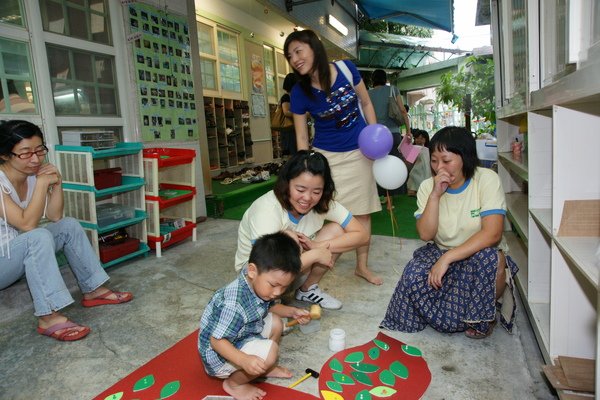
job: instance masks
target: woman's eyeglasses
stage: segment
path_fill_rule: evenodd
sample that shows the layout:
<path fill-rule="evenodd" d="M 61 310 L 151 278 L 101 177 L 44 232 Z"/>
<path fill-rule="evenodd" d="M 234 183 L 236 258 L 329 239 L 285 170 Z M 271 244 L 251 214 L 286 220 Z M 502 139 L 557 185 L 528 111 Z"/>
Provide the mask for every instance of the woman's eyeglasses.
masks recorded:
<path fill-rule="evenodd" d="M 44 145 L 42 145 L 38 150 L 31 152 L 26 152 L 18 154 L 11 152 L 11 154 L 19 158 L 20 159 L 27 159 L 31 158 L 34 154 L 40 157 L 45 155 L 49 152 L 48 148 Z"/>

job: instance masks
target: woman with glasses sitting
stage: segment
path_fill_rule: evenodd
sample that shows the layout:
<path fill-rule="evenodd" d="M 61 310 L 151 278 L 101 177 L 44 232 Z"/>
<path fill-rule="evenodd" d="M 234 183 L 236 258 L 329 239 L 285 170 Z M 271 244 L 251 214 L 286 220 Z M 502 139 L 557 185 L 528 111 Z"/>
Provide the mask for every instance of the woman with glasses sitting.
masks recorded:
<path fill-rule="evenodd" d="M 62 341 L 72 341 L 81 339 L 89 334 L 90 328 L 70 321 L 57 311 L 74 302 L 59 270 L 55 254 L 59 249 L 63 251 L 83 293 L 82 306 L 87 307 L 128 302 L 134 297 L 130 292 L 115 292 L 103 286 L 108 278 L 80 224 L 73 218 L 63 216 L 63 195 L 60 172 L 54 165 L 45 161 L 48 148 L 44 145 L 42 132 L 36 125 L 25 121 L 0 121 L 0 290 L 11 285 L 25 275 L 33 301 L 34 313 L 38 318 L 38 333 Z M 51 222 L 40 228 L 40 221 L 44 216 Z"/>

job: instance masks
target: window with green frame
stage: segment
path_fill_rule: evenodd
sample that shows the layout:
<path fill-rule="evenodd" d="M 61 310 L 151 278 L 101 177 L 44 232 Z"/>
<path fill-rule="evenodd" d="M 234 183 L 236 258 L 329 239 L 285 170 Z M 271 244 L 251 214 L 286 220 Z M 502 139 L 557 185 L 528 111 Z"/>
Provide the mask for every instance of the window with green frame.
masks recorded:
<path fill-rule="evenodd" d="M 241 77 L 239 61 L 238 36 L 239 35 L 218 29 L 217 32 L 217 36 L 219 63 L 219 68 L 221 84 L 221 89 L 225 91 L 241 93 Z"/>
<path fill-rule="evenodd" d="M 23 9 L 22 10 L 23 5 L 20 0 L 2 0 L 2 4 L 0 6 L 0 23 L 12 24 L 22 26 L 24 26 Z"/>
<path fill-rule="evenodd" d="M 114 57 L 85 51 L 51 45 L 47 45 L 47 53 L 56 115 L 91 115 L 114 116 L 119 114 L 118 96 L 115 77 Z"/>
<path fill-rule="evenodd" d="M 33 90 L 29 45 L 24 42 L 16 41 L 4 38 L 0 38 L 0 114 L 17 113 L 36 113 L 35 98 Z"/>
<path fill-rule="evenodd" d="M 39 0 L 42 17 L 42 24 L 45 31 L 51 32 L 97 43 L 111 45 L 110 21 L 107 0 Z"/>
<path fill-rule="evenodd" d="M 268 46 L 264 46 L 264 64 L 266 81 L 267 89 L 267 95 L 270 97 L 277 97 L 277 86 L 276 88 L 277 78 L 275 68 L 275 53 L 273 48 Z"/>

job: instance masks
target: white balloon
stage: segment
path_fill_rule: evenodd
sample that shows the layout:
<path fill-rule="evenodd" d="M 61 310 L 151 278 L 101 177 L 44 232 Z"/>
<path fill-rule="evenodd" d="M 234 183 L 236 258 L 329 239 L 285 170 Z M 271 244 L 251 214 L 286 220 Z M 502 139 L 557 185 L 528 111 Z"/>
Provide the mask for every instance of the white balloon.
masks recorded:
<path fill-rule="evenodd" d="M 383 188 L 389 190 L 393 190 L 398 188 L 406 182 L 408 175 L 407 167 L 402 160 L 395 156 L 391 155 L 386 155 L 388 156 L 374 160 L 373 165 L 373 172 L 376 182 Z"/>

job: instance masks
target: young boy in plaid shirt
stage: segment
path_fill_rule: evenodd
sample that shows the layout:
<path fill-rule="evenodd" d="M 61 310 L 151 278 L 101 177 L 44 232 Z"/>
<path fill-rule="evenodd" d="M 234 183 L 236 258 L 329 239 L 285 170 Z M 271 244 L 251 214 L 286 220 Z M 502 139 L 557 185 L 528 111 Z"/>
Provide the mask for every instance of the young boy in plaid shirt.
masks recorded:
<path fill-rule="evenodd" d="M 308 310 L 284 305 L 274 301 L 282 295 L 300 272 L 301 265 L 299 244 L 284 232 L 278 232 L 260 237 L 253 245 L 247 267 L 243 269 L 237 279 L 215 292 L 201 317 L 198 349 L 206 371 L 209 375 L 224 379 L 222 388 L 235 399 L 261 400 L 267 393 L 249 383 L 260 376 L 283 378 L 291 378 L 292 374 L 287 368 L 277 365 L 279 350 L 279 343 L 284 327 L 282 317 L 297 319 L 302 325 L 310 321 Z"/>

